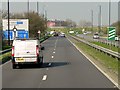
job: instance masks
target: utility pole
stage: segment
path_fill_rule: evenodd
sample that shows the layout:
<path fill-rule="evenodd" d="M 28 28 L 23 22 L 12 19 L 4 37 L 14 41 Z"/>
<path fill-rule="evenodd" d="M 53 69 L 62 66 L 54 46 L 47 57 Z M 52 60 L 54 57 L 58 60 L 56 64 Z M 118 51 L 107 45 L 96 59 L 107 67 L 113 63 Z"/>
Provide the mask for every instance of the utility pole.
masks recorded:
<path fill-rule="evenodd" d="M 109 0 L 109 28 L 111 24 L 111 1 Z"/>
<path fill-rule="evenodd" d="M 47 29 L 47 10 L 45 10 L 45 17 L 46 27 Z"/>
<path fill-rule="evenodd" d="M 92 27 L 91 31 L 93 32 L 93 10 L 91 10 L 91 20 L 92 24 L 91 29 Z"/>
<path fill-rule="evenodd" d="M 28 1 L 28 6 L 27 4 L 28 14 L 28 20 L 29 18 L 29 0 Z"/>
<path fill-rule="evenodd" d="M 39 3 L 37 1 L 37 12 L 39 16 Z"/>
<path fill-rule="evenodd" d="M 101 31 L 101 4 L 99 7 L 98 20 L 98 28 L 99 32 L 98 30 L 99 34 Z"/>
<path fill-rule="evenodd" d="M 8 1 L 8 44 L 10 47 L 10 23 L 9 20 L 10 22 L 9 18 L 10 20 L 9 11 L 9 0 Z"/>

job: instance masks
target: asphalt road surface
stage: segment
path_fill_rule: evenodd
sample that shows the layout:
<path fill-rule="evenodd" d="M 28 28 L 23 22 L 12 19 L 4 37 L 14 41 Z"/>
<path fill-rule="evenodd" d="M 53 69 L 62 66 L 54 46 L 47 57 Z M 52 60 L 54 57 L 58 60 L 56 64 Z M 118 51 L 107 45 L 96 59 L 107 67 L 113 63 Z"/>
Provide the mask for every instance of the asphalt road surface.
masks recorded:
<path fill-rule="evenodd" d="M 28 66 L 27 67 L 25 66 L 21 69 L 12 69 L 11 62 L 9 62 L 3 65 L 2 68 L 2 88 L 114 88 L 115 85 L 108 79 L 98 70 L 97 70 L 95 66 L 90 63 L 77 49 L 73 46 L 67 38 L 57 37 L 52 37 L 42 44 L 45 46 L 44 55 L 44 63 L 42 67 Z"/>
<path fill-rule="evenodd" d="M 86 40 L 91 41 L 95 41 L 108 42 L 110 44 L 114 45 L 119 46 L 119 42 L 117 41 L 113 41 L 115 40 L 111 41 L 108 41 L 107 38 L 100 37 L 99 39 L 93 39 L 93 36 L 86 35 L 82 34 L 78 34 L 77 36 L 85 39 Z"/>

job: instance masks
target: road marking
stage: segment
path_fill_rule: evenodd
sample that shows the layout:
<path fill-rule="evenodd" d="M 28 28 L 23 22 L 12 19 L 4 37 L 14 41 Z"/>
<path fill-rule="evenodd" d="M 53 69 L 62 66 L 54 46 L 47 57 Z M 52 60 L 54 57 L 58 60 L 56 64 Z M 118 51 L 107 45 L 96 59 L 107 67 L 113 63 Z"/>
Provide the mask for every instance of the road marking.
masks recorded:
<path fill-rule="evenodd" d="M 49 66 L 51 66 L 51 63 L 49 63 Z"/>
<path fill-rule="evenodd" d="M 44 82 L 47 78 L 47 75 L 44 75 L 42 79 Z"/>
<path fill-rule="evenodd" d="M 55 53 L 54 51 L 53 53 Z"/>
<path fill-rule="evenodd" d="M 49 68 L 45 69 L 48 70 L 49 70 Z"/>
<path fill-rule="evenodd" d="M 55 50 L 55 49 L 54 48 L 54 50 Z"/>
<path fill-rule="evenodd" d="M 53 58 L 54 58 L 54 56 L 50 57 Z"/>
<path fill-rule="evenodd" d="M 58 37 L 55 43 L 55 50 L 57 45 L 58 39 Z"/>
<path fill-rule="evenodd" d="M 81 51 L 80 50 L 71 40 L 67 38 L 73 45 L 73 47 L 74 45 L 76 49 L 88 59 L 99 71 L 105 76 L 114 84 L 116 85 L 116 87 L 120 88 L 117 82 L 116 82 L 109 76 L 101 69 L 90 59 L 89 59 L 90 58 Z"/>
<path fill-rule="evenodd" d="M 6 62 L 5 63 L 0 65 L 0 67 L 1 67 L 11 62 L 11 60 L 10 60 Z"/>

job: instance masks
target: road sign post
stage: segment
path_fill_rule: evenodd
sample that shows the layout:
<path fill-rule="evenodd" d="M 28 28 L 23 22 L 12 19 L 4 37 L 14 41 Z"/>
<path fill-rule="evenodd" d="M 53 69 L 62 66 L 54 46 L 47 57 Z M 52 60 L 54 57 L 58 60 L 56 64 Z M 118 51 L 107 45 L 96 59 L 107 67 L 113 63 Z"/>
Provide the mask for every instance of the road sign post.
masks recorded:
<path fill-rule="evenodd" d="M 108 40 L 115 40 L 116 30 L 116 28 L 114 27 L 108 27 Z"/>
<path fill-rule="evenodd" d="M 108 27 L 108 40 L 111 41 L 110 45 L 110 49 L 112 49 L 112 41 L 116 40 L 115 39 L 116 33 L 116 27 Z"/>

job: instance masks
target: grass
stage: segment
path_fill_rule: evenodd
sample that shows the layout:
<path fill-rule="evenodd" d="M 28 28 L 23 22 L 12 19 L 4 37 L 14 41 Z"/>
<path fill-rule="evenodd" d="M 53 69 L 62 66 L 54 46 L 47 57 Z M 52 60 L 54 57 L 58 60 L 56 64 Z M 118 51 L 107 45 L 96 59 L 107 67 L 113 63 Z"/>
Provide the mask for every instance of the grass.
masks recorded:
<path fill-rule="evenodd" d="M 116 59 L 112 57 L 108 56 L 108 55 L 93 48 L 81 42 L 79 42 L 75 40 L 74 39 L 74 43 L 83 51 L 92 57 L 97 61 L 98 61 L 108 69 L 113 72 L 118 74 L 118 62 L 120 62 L 120 61 L 119 61 Z"/>
<path fill-rule="evenodd" d="M 0 55 L 0 62 L 4 63 L 9 60 L 11 59 L 11 52 L 7 52 L 9 53 L 6 53 L 2 55 Z"/>
<path fill-rule="evenodd" d="M 12 47 L 10 46 L 4 46 L 3 45 L 2 50 L 9 49 Z"/>
<path fill-rule="evenodd" d="M 118 51 L 120 48 L 108 45 L 104 43 L 98 42 L 90 42 L 92 43 L 103 47 L 109 49 L 113 51 L 118 52 Z"/>

